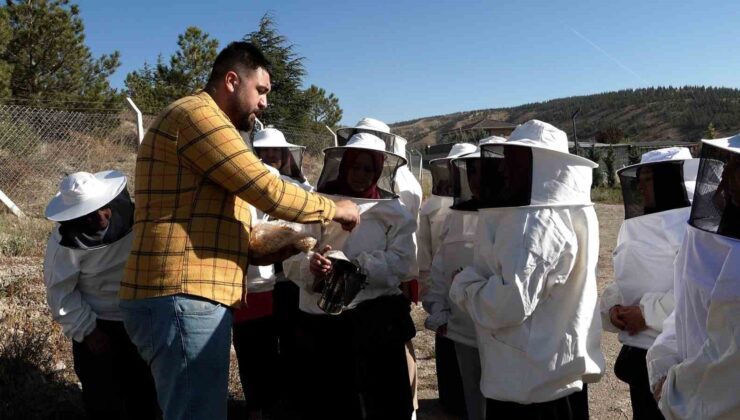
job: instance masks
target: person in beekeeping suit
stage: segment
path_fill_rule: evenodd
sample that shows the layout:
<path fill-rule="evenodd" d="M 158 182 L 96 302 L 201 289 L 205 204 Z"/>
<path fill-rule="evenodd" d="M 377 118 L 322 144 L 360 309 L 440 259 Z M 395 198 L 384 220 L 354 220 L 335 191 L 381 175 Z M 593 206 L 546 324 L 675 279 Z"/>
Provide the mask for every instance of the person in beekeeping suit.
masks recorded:
<path fill-rule="evenodd" d="M 126 189 L 127 177 L 120 172 L 110 170 L 96 173 L 78 172 L 64 177 L 60 184 L 59 191 L 48 204 L 44 214 L 49 220 L 57 222 L 48 241 L 44 264 L 44 279 L 47 292 L 47 300 L 53 319 L 61 325 L 64 335 L 71 340 L 74 369 L 82 386 L 82 398 L 87 416 L 96 419 L 155 419 L 160 417 L 154 381 L 146 363 L 139 355 L 124 327 L 117 294 L 124 274 L 124 267 L 133 242 L 134 205 Z"/>
<path fill-rule="evenodd" d="M 737 397 L 737 368 L 740 364 L 740 248 L 740 135 L 714 140 L 703 140 L 701 158 L 687 231 L 675 262 L 674 279 L 675 311 L 664 323 L 663 331 L 648 352 L 648 368 L 652 387 L 662 413 L 666 419 L 727 419 L 740 418 L 740 401 Z"/>
<path fill-rule="evenodd" d="M 673 286 L 673 265 L 684 235 L 690 211 L 699 159 L 693 159 L 688 148 L 671 147 L 644 153 L 639 164 L 625 167 L 617 172 L 620 179 L 625 209 L 625 220 L 621 227 L 614 253 L 614 280 L 602 293 L 600 304 L 604 331 L 617 332 L 623 345 L 615 364 L 615 375 L 629 385 L 633 419 L 662 419 L 650 389 L 645 355 L 662 329 L 663 323 L 673 310 L 674 303 Z"/>
<path fill-rule="evenodd" d="M 364 116 L 354 127 L 341 128 L 337 130 L 337 142 L 339 146 L 345 145 L 354 134 L 361 133 L 367 133 L 372 134 L 384 140 L 387 151 L 406 158 L 406 148 L 407 140 L 400 136 L 391 133 L 389 126 L 380 120 Z M 398 194 L 400 202 L 409 212 L 418 224 L 419 213 L 423 196 L 423 191 L 421 186 L 410 170 L 407 164 L 403 164 L 397 171 L 394 180 L 394 191 Z M 405 295 L 414 303 L 419 303 L 419 267 L 415 258 L 408 267 L 408 272 L 402 281 L 401 288 Z M 415 354 L 412 342 L 407 342 L 407 362 L 409 369 L 409 378 L 414 400 L 414 409 L 418 410 L 417 387 L 417 370 Z M 417 244 L 416 232 L 413 236 L 415 251 Z"/>
<path fill-rule="evenodd" d="M 592 170 L 598 166 L 589 160 L 568 153 L 567 137 L 564 132 L 549 124 L 535 119 L 518 126 L 504 144 L 481 145 L 482 162 L 478 198 L 478 233 L 473 263 L 453 278 L 449 297 L 470 315 L 475 325 L 482 366 L 481 391 L 486 399 L 486 419 L 533 418 L 576 419 L 589 417 L 584 384 L 594 382 L 602 375 L 605 362 L 600 348 L 601 322 L 597 305 L 596 269 L 598 256 L 598 223 L 590 196 Z"/>
<path fill-rule="evenodd" d="M 247 294 L 245 306 L 233 312 L 233 343 L 239 366 L 239 374 L 250 418 L 258 418 L 262 415 L 277 415 L 275 410 L 295 410 L 295 381 L 296 367 L 294 358 L 295 340 L 295 326 L 298 314 L 298 287 L 283 276 L 282 263 L 265 266 L 248 265 L 246 277 Z M 253 150 L 271 172 L 307 191 L 314 190 L 302 173 L 302 163 L 305 146 L 288 143 L 283 133 L 276 128 L 265 128 L 255 132 L 252 141 Z M 253 208 L 252 220 L 255 226 L 270 219 L 265 213 Z"/>
<path fill-rule="evenodd" d="M 323 229 L 314 229 L 311 233 L 318 241 L 315 252 L 297 254 L 283 262 L 286 276 L 300 286 L 300 308 L 302 315 L 299 323 L 298 350 L 302 366 L 300 387 L 306 418 L 339 419 L 410 419 L 413 411 L 411 388 L 409 384 L 405 345 L 416 334 L 410 315 L 410 302 L 398 288 L 408 272 L 408 267 L 416 257 L 412 236 L 416 226 L 415 220 L 400 202 L 393 190 L 395 174 L 406 158 L 387 151 L 386 141 L 372 134 L 358 132 L 343 146 L 325 149 L 324 165 L 316 191 L 331 197 L 349 198 L 359 206 L 362 222 L 351 232 L 344 231 L 339 225 L 332 224 Z M 335 315 L 321 304 L 324 290 L 318 285 L 334 268 L 329 256 L 351 262 L 368 283 L 341 308 L 341 314 Z"/>
<path fill-rule="evenodd" d="M 481 159 L 478 151 L 449 159 L 445 166 L 448 168 L 452 198 L 450 208 L 444 212 L 446 216 L 439 229 L 438 247 L 433 258 L 428 290 L 423 297 L 424 307 L 430 315 L 425 321 L 425 326 L 429 329 L 435 331 L 435 354 L 441 399 L 443 379 L 440 371 L 443 366 L 458 378 L 455 391 L 462 391 L 465 404 L 465 418 L 472 420 L 485 420 L 485 399 L 480 390 L 481 368 L 474 323 L 468 314 L 460 307 L 450 302 L 449 295 L 452 278 L 461 268 L 472 264 L 478 223 L 478 212 L 469 208 L 476 205 L 480 191 Z M 452 350 L 449 354 L 455 358 L 451 366 L 439 354 L 444 354 L 446 341 L 453 345 Z M 503 138 L 485 139 L 480 144 L 505 142 Z M 434 168 L 437 162 L 430 162 L 434 177 Z M 435 183 L 436 189 L 440 192 L 441 186 Z"/>
<path fill-rule="evenodd" d="M 445 300 L 447 296 L 442 297 L 429 295 L 432 260 L 439 246 L 445 220 L 453 203 L 453 191 L 451 165 L 451 160 L 459 156 L 472 153 L 477 150 L 476 146 L 470 143 L 460 143 L 453 145 L 446 157 L 432 160 L 428 163 L 432 179 L 432 187 L 431 196 L 426 199 L 422 205 L 419 214 L 419 225 L 417 231 L 420 297 L 424 308 L 429 314 L 435 313 L 436 304 L 440 299 Z M 461 414 L 464 409 L 464 399 L 461 380 L 455 354 L 454 342 L 450 340 L 443 335 L 435 334 L 435 359 L 439 400 L 441 406 L 447 411 L 453 414 Z M 436 333 L 441 324 L 435 326 L 433 322 L 426 326 Z"/>

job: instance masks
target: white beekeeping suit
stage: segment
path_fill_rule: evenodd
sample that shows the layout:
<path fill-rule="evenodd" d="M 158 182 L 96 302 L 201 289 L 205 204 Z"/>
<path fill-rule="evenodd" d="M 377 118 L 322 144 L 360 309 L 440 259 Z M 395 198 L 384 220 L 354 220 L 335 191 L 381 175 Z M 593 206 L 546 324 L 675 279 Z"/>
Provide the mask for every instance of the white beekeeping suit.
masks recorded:
<path fill-rule="evenodd" d="M 740 135 L 730 138 L 703 141 L 701 160 L 689 225 L 675 264 L 675 348 L 671 344 L 670 328 L 666 328 L 655 344 L 668 344 L 654 347 L 648 354 L 648 364 L 651 369 L 651 377 L 660 376 L 660 371 L 672 357 L 677 363 L 669 368 L 660 396 L 659 406 L 666 419 L 729 419 L 740 418 L 740 400 L 737 395 L 740 337 Z"/>
<path fill-rule="evenodd" d="M 366 117 L 359 120 L 355 127 L 339 128 L 336 133 L 339 147 L 345 145 L 352 135 L 359 133 L 369 133 L 381 138 L 385 143 L 386 151 L 404 157 L 404 163 L 398 169 L 394 177 L 394 192 L 398 194 L 399 201 L 411 215 L 415 222 L 417 222 L 423 195 L 421 186 L 409 169 L 406 159 L 406 138 L 390 133 L 390 127 L 382 121 Z M 419 271 L 416 258 L 408 268 L 408 272 L 403 281 L 417 280 Z M 412 237 L 416 248 L 416 233 Z"/>
<path fill-rule="evenodd" d="M 313 188 L 302 173 L 302 164 L 305 147 L 287 142 L 284 135 L 280 130 L 273 128 L 265 128 L 255 132 L 252 144 L 255 154 L 261 158 L 267 169 L 274 174 L 278 175 L 284 180 L 299 186 L 307 191 L 313 191 Z M 257 266 L 249 265 L 245 277 L 248 292 L 255 293 L 263 292 L 272 290 L 276 282 L 287 281 L 282 273 L 276 273 L 274 265 L 264 266 Z M 269 221 L 269 216 L 250 205 L 252 215 L 253 225 Z M 300 224 L 290 224 L 297 230 L 301 230 Z M 286 223 L 281 221 L 284 226 Z"/>
<path fill-rule="evenodd" d="M 432 259 L 438 248 L 444 221 L 453 203 L 452 192 L 452 179 L 449 165 L 452 158 L 477 151 L 476 146 L 468 143 L 458 143 L 453 146 L 445 158 L 435 159 L 429 162 L 430 171 L 432 178 L 432 193 L 421 206 L 419 214 L 419 224 L 417 232 L 418 250 L 419 279 L 421 290 L 421 296 L 423 302 L 425 291 L 428 287 L 429 274 L 431 269 Z"/>
<path fill-rule="evenodd" d="M 655 150 L 644 154 L 639 164 L 626 167 L 617 172 L 620 178 L 625 206 L 625 220 L 620 229 L 616 247 L 613 252 L 614 264 L 614 280 L 603 292 L 600 301 L 602 324 L 605 330 L 619 333 L 619 339 L 622 344 L 647 350 L 661 331 L 663 323 L 674 307 L 673 283 L 674 262 L 686 230 L 699 160 L 692 158 L 688 148 L 674 148 Z M 639 306 L 643 315 L 647 329 L 635 334 L 619 329 L 610 322 L 609 310 L 617 305 L 624 306 Z"/>
<path fill-rule="evenodd" d="M 533 120 L 518 127 L 506 143 L 480 146 L 483 158 L 479 177 L 486 182 L 472 182 L 471 201 L 479 208 L 478 234 L 473 265 L 466 268 L 454 278 L 450 292 L 451 299 L 466 310 L 475 323 L 482 364 L 481 391 L 487 399 L 523 404 L 551 402 L 581 391 L 585 382 L 596 382 L 604 370 L 604 359 L 600 349 L 601 324 L 597 304 L 596 269 L 598 254 L 598 222 L 590 198 L 592 171 L 597 165 L 589 160 L 569 154 L 565 133 L 546 123 Z"/>
<path fill-rule="evenodd" d="M 368 281 L 356 295 L 343 296 L 342 311 L 338 314 L 327 308 L 325 296 L 336 288 L 325 286 L 331 282 L 323 277 L 316 278 L 312 272 L 312 262 L 320 258 L 315 252 L 301 253 L 284 261 L 283 266 L 287 277 L 300 286 L 300 308 L 303 313 L 298 341 L 301 352 L 300 380 L 308 418 L 411 418 L 414 409 L 413 398 L 405 349 L 415 332 L 410 313 L 410 301 L 403 296 L 399 286 L 407 276 L 409 266 L 416 258 L 413 236 L 416 226 L 416 221 L 393 192 L 393 177 L 406 158 L 387 151 L 385 142 L 375 135 L 363 132 L 352 136 L 344 146 L 325 149 L 324 165 L 316 191 L 336 199 L 350 199 L 358 205 L 362 220 L 350 233 L 337 224 L 305 226 L 318 240 L 316 249 L 323 253 L 326 246 L 331 246 L 333 251 L 322 255 L 350 261 Z M 336 260 L 332 265 L 332 272 L 337 269 Z"/>
<path fill-rule="evenodd" d="M 452 189 L 455 193 L 451 209 L 445 211 L 446 216 L 440 227 L 439 245 L 432 260 L 428 292 L 423 295 L 423 305 L 429 315 L 425 321 L 425 327 L 437 333 L 435 340 L 435 357 L 438 368 L 438 378 L 440 395 L 442 395 L 444 377 L 439 373 L 445 366 L 445 357 L 452 356 L 454 369 L 458 372 L 459 384 L 450 376 L 447 386 L 461 386 L 465 403 L 467 418 L 477 420 L 485 418 L 485 400 L 480 391 L 481 368 L 474 323 L 465 310 L 450 301 L 449 292 L 453 277 L 461 268 L 472 264 L 478 225 L 478 213 L 474 210 L 457 210 L 464 206 L 467 195 L 460 193 L 471 188 L 459 184 L 470 179 L 467 175 L 469 166 L 480 166 L 480 153 L 470 153 L 444 163 L 452 177 Z M 453 351 L 448 350 L 445 354 L 444 339 L 451 340 Z"/>
<path fill-rule="evenodd" d="M 44 280 L 47 290 L 47 300 L 53 319 L 59 323 L 65 336 L 80 343 L 96 328 L 97 320 L 123 321 L 118 305 L 118 292 L 124 269 L 134 238 L 131 227 L 133 220 L 133 206 L 126 190 L 127 177 L 118 171 L 104 171 L 93 174 L 81 171 L 65 177 L 60 186 L 60 191 L 51 201 L 46 209 L 45 214 L 48 219 L 59 223 L 55 226 L 48 240 L 44 263 Z M 85 240 L 86 236 L 73 232 L 63 233 L 61 224 L 93 212 L 106 204 L 113 209 L 113 216 L 104 236 L 97 241 Z M 115 241 L 104 240 L 117 229 Z"/>
<path fill-rule="evenodd" d="M 325 245 L 330 245 L 336 250 L 341 250 L 349 260 L 357 264 L 368 277 L 368 284 L 348 306 L 349 310 L 364 301 L 381 296 L 401 294 L 399 286 L 411 261 L 416 259 L 412 236 L 416 225 L 415 221 L 392 192 L 393 175 L 405 159 L 397 155 L 383 151 L 384 142 L 376 136 L 361 132 L 353 136 L 345 146 L 326 149 L 325 164 L 317 188 L 318 192 L 350 199 L 359 205 L 362 223 L 350 232 L 342 230 L 341 225 L 333 223 L 322 229 L 317 225 L 306 225 L 304 230 L 315 236 L 318 241 L 316 249 L 320 249 Z M 351 164 L 343 163 L 349 150 L 353 153 L 361 153 L 365 150 L 385 153 L 384 167 L 377 183 L 378 196 L 374 198 L 359 198 L 342 194 L 340 183 Z M 314 277 L 309 270 L 310 253 L 293 256 L 283 263 L 286 276 L 301 287 L 300 306 L 302 311 L 313 314 L 324 313 L 317 305 L 319 294 L 312 290 Z"/>

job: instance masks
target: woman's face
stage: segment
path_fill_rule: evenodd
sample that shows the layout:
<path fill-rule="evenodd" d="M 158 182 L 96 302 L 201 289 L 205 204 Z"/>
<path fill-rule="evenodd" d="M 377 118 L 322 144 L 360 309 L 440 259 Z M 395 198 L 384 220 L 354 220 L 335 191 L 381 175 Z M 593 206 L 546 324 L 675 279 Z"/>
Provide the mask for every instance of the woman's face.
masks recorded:
<path fill-rule="evenodd" d="M 641 194 L 643 198 L 643 204 L 645 208 L 652 209 L 656 207 L 656 202 L 654 190 L 654 185 L 653 168 L 649 166 L 640 168 L 638 176 L 638 190 Z"/>
<path fill-rule="evenodd" d="M 281 169 L 283 164 L 282 157 L 283 159 L 283 151 L 281 148 L 271 147 L 265 148 L 258 148 L 258 156 L 262 159 L 264 163 L 269 165 L 277 169 Z"/>
<path fill-rule="evenodd" d="M 372 157 L 367 153 L 363 153 L 358 155 L 353 164 L 348 168 L 347 177 L 347 185 L 354 191 L 360 193 L 365 191 L 372 187 L 375 181 L 376 171 Z"/>

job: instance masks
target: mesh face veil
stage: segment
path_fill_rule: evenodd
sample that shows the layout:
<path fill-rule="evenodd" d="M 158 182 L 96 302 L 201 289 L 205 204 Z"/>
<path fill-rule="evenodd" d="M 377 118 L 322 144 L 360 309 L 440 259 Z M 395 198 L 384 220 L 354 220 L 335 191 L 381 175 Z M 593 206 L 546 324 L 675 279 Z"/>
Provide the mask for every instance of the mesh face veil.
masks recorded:
<path fill-rule="evenodd" d="M 516 207 L 529 205 L 531 201 L 532 171 L 533 164 L 531 148 L 512 145 L 492 144 L 481 146 L 479 164 L 465 165 L 466 174 L 460 173 L 461 180 L 467 179 L 467 189 L 461 184 L 460 197 L 465 197 L 468 189 L 476 208 Z M 472 176 L 478 176 L 477 180 Z"/>
<path fill-rule="evenodd" d="M 305 148 L 296 146 L 288 147 L 262 147 L 254 146 L 255 153 L 263 162 L 276 168 L 281 174 L 297 180 L 301 182 L 305 182 L 305 178 L 302 172 L 302 164 Z"/>
<path fill-rule="evenodd" d="M 432 178 L 432 194 L 439 196 L 452 197 L 453 193 L 452 163 L 450 159 L 443 158 L 434 160 L 429 163 L 429 166 Z"/>
<path fill-rule="evenodd" d="M 691 195 L 687 188 L 687 179 L 693 180 L 696 170 L 696 160 L 676 160 L 674 161 L 662 161 L 637 165 L 620 170 L 618 175 L 620 179 L 625 211 L 625 219 L 691 206 Z"/>
<path fill-rule="evenodd" d="M 701 157 L 696 183 L 696 187 L 689 224 L 699 229 L 740 240 L 740 135 L 731 138 L 714 141 L 704 141 L 702 146 Z"/>
<path fill-rule="evenodd" d="M 356 148 L 336 148 L 326 150 L 323 169 L 317 185 L 317 191 L 322 193 L 360 198 L 377 199 L 384 199 L 393 198 L 394 179 L 396 171 L 403 164 L 403 160 L 394 155 L 375 150 Z"/>

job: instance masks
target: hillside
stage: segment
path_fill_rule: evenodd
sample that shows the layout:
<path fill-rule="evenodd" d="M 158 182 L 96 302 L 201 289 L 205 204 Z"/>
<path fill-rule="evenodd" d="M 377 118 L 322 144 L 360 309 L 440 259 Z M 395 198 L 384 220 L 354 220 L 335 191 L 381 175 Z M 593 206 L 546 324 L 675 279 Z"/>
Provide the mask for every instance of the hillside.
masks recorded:
<path fill-rule="evenodd" d="M 456 139 L 449 132 L 466 126 L 486 118 L 513 123 L 520 123 L 534 118 L 549 122 L 563 129 L 572 137 L 571 115 L 577 108 L 581 109 L 577 119 L 578 139 L 609 138 L 623 142 L 646 142 L 662 140 L 695 141 L 703 137 L 710 123 L 715 127 L 717 137 L 740 133 L 740 89 L 707 87 L 688 87 L 663 87 L 625 90 L 592 95 L 563 98 L 506 108 L 498 108 L 460 112 L 446 115 L 421 118 L 392 124 L 393 130 L 408 139 L 410 144 L 417 147 L 448 141 Z"/>

